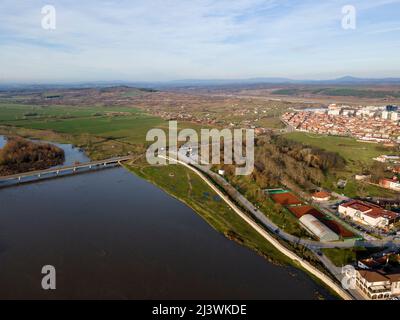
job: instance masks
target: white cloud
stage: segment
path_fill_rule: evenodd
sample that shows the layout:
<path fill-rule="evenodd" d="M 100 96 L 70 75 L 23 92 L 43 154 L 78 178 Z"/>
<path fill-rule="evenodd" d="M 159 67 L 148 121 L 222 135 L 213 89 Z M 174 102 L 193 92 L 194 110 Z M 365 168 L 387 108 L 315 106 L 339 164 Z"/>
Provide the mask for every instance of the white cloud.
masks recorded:
<path fill-rule="evenodd" d="M 340 28 L 341 8 L 347 1 L 336 0 L 327 2 L 306 0 L 194 0 L 100 1 L 96 0 L 76 1 L 58 0 L 53 3 L 57 10 L 57 29 L 53 31 L 43 30 L 40 26 L 40 8 L 50 1 L 3 0 L 0 4 L 0 79 L 7 80 L 136 80 L 162 80 L 184 78 L 213 78 L 267 76 L 304 76 L 321 73 L 328 77 L 339 69 L 347 70 L 346 74 L 360 71 L 363 65 L 374 63 L 377 70 L 389 70 L 388 63 L 394 63 L 393 72 L 400 71 L 400 66 L 389 48 L 398 44 L 377 37 L 366 29 L 347 32 Z M 378 0 L 352 1 L 359 11 L 359 20 L 367 17 L 377 8 L 386 8 L 390 11 L 400 1 Z M 376 58 L 376 49 L 370 47 L 371 36 L 377 41 L 376 46 L 380 48 L 381 56 Z M 353 66 L 358 57 L 360 62 Z M 383 15 L 378 20 L 385 20 Z"/>

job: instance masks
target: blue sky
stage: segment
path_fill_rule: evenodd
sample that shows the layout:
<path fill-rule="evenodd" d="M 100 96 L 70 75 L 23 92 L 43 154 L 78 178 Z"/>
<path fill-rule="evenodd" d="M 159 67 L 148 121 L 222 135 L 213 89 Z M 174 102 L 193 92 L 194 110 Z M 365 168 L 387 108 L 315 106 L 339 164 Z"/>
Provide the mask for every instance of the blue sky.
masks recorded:
<path fill-rule="evenodd" d="M 296 79 L 325 79 L 348 75 L 367 77 L 400 77 L 400 0 L 335 0 L 327 1 L 299 0 L 84 0 L 0 0 L 0 82 L 58 82 L 103 80 L 158 81 L 181 79 L 221 79 L 267 77 L 288 77 Z M 41 28 L 42 8 L 46 4 L 54 5 L 57 15 L 57 30 L 45 30 Z M 354 5 L 358 17 L 356 29 L 344 30 L 341 23 L 343 5 Z"/>

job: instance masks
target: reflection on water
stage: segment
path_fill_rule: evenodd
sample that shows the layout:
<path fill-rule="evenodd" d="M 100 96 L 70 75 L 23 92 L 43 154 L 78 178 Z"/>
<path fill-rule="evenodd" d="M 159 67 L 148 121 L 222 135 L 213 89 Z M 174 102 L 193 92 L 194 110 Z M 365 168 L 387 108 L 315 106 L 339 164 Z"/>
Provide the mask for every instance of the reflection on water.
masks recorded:
<path fill-rule="evenodd" d="M 72 165 L 77 162 L 83 163 L 85 162 L 89 162 L 90 160 L 82 150 L 70 144 L 64 144 L 53 142 L 42 141 L 34 140 L 35 141 L 45 143 L 49 143 L 55 145 L 64 150 L 65 156 L 65 160 L 63 164 L 61 166 L 66 166 Z M 56 166 L 56 167 L 60 167 L 60 166 Z"/>
<path fill-rule="evenodd" d="M 78 148 L 77 148 L 70 144 L 62 144 L 53 142 L 49 142 L 40 140 L 32 140 L 36 142 L 47 143 L 45 142 L 50 143 L 59 147 L 64 150 L 65 154 L 65 160 L 63 164 L 61 165 L 64 166 L 72 165 L 76 162 L 80 162 L 82 163 L 86 162 L 89 162 L 90 160 L 83 151 Z M 4 136 L 0 135 L 0 148 L 1 148 L 6 144 L 6 140 Z"/>
<path fill-rule="evenodd" d="M 0 135 L 0 148 L 3 148 L 6 143 L 6 140 L 4 136 Z"/>
<path fill-rule="evenodd" d="M 214 230 L 192 210 L 155 187 L 120 168 L 118 168 L 0 190 L 0 298 L 71 298 L 166 299 L 223 299 L 315 299 L 317 291 L 327 298 L 332 298 L 325 290 L 317 285 L 305 274 L 292 268 L 272 265 L 251 251 L 225 238 Z M 57 290 L 48 292 L 41 289 L 41 267 L 49 264 L 55 266 L 57 271 Z"/>

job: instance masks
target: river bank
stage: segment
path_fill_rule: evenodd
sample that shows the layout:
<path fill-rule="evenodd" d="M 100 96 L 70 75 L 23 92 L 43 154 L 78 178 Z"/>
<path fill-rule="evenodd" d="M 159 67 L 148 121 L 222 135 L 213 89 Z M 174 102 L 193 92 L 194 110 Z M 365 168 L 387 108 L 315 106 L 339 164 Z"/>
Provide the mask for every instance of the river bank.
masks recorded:
<path fill-rule="evenodd" d="M 159 171 L 152 169 L 143 170 L 130 166 L 129 170 L 154 184 L 193 209 L 216 230 L 222 233 L 228 238 L 236 242 L 253 250 L 271 262 L 277 265 L 291 265 L 299 268 L 298 264 L 289 259 L 251 228 L 241 221 L 241 219 L 233 214 L 225 205 L 221 206 L 222 199 L 214 198 L 215 194 L 211 195 L 210 191 L 204 191 L 200 186 L 202 181 L 197 181 L 196 177 L 186 173 L 179 173 L 167 171 L 161 176 Z M 198 190 L 197 199 L 194 195 Z M 175 181 L 171 184 L 168 184 L 172 181 Z"/>
<path fill-rule="evenodd" d="M 156 167 L 130 164 L 125 166 L 129 171 L 159 187 L 167 193 L 190 207 L 213 227 L 217 231 L 222 233 L 228 238 L 237 242 L 255 251 L 271 262 L 277 265 L 293 265 L 291 261 L 266 242 L 255 232 L 234 215 L 231 209 L 223 203 L 219 196 L 208 187 L 195 175 L 181 166 L 162 166 Z"/>
<path fill-rule="evenodd" d="M 0 190 L 2 236 L 0 238 L 0 284 L 0 298 L 51 299 L 334 299 L 332 295 L 314 282 L 304 273 L 288 266 L 277 266 L 266 261 L 258 255 L 244 247 L 227 240 L 187 206 L 146 181 L 121 168 L 107 170 Z M 40 282 L 43 276 L 40 272 L 42 266 L 48 264 L 55 266 L 57 273 L 57 290 L 45 291 L 41 289 Z M 200 188 L 196 180 L 192 180 L 193 193 Z M 211 193 L 208 198 L 212 201 Z"/>
<path fill-rule="evenodd" d="M 18 137 L 12 136 L 14 137 L 8 137 L 7 141 L 0 150 L 0 175 L 4 176 L 31 171 L 48 169 L 55 166 L 63 164 L 65 159 L 65 153 L 63 149 L 51 143 L 33 141 Z"/>
<path fill-rule="evenodd" d="M 322 282 L 337 294 L 344 300 L 352 300 L 352 297 L 346 291 L 327 275 L 319 270 L 311 264 L 300 257 L 283 245 L 243 212 L 220 190 L 204 176 L 202 172 L 180 160 L 176 161 L 191 170 L 201 177 L 203 181 L 207 183 L 229 206 L 237 214 L 259 234 L 271 244 L 276 249 L 282 254 L 296 264 L 300 266 L 318 280 Z"/>

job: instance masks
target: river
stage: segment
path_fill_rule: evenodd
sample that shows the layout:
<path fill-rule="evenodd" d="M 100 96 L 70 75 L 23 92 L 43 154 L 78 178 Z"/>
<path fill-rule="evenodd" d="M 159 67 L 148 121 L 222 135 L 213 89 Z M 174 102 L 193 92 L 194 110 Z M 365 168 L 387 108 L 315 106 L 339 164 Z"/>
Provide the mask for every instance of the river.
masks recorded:
<path fill-rule="evenodd" d="M 5 145 L 6 141 L 5 137 L 1 135 L 0 136 L 0 149 Z"/>
<path fill-rule="evenodd" d="M 22 298 L 27 299 L 47 298 L 52 299 L 278 299 L 316 299 L 319 295 L 331 300 L 331 295 L 302 272 L 294 268 L 273 265 L 252 251 L 228 240 L 209 226 L 204 220 L 188 207 L 149 183 L 120 168 L 100 171 L 13 187 L 0 190 L 0 299 Z M 57 272 L 57 289 L 53 291 L 41 290 L 41 270 L 44 265 L 53 265 Z"/>

